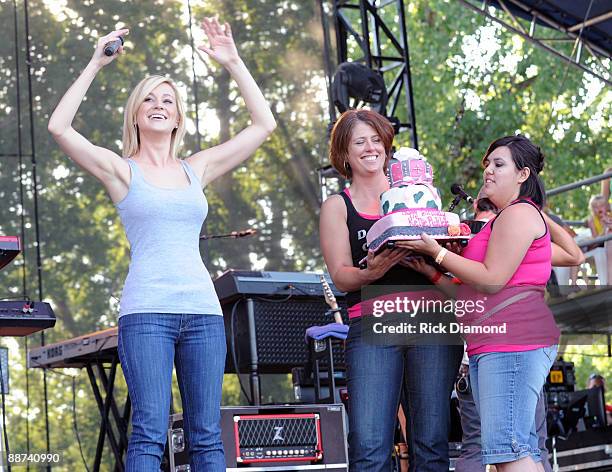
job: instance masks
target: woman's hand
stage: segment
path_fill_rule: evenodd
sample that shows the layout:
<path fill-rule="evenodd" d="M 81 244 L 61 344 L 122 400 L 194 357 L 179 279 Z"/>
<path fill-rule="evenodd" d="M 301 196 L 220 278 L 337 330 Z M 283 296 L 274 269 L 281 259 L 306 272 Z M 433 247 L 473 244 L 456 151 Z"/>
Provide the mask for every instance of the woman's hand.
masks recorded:
<path fill-rule="evenodd" d="M 431 280 L 438 272 L 438 271 L 434 266 L 430 264 L 421 256 L 407 256 L 398 263 L 403 266 L 411 269 L 424 275 Z"/>
<path fill-rule="evenodd" d="M 420 240 L 410 240 L 396 241 L 396 247 L 407 249 L 412 252 L 428 255 L 435 258 L 439 252 L 442 248 L 435 239 L 428 235 L 422 232 Z"/>
<path fill-rule="evenodd" d="M 226 22 L 222 27 L 216 18 L 203 18 L 202 27 L 208 38 L 209 42 L 209 47 L 202 45 L 197 47 L 209 56 L 224 67 L 230 64 L 238 62 L 240 60 L 231 31 L 230 25 Z"/>
<path fill-rule="evenodd" d="M 461 255 L 462 251 L 463 251 L 463 247 L 460 242 L 454 241 L 450 241 L 445 243 L 444 242 L 444 247 L 449 251 L 459 255 Z"/>
<path fill-rule="evenodd" d="M 106 56 L 104 53 L 104 47 L 110 42 L 126 35 L 129 34 L 129 29 L 121 29 L 112 32 L 98 39 L 98 42 L 94 53 L 90 62 L 92 64 L 99 68 L 101 68 L 112 62 L 118 55 L 122 54 L 124 50 L 123 45 L 121 45 L 115 54 L 111 56 Z"/>
<path fill-rule="evenodd" d="M 398 248 L 393 248 L 391 249 L 385 249 L 377 254 L 371 251 L 368 252 L 367 261 L 367 266 L 366 270 L 368 274 L 368 280 L 373 281 L 379 279 L 392 267 L 397 264 L 409 254 L 409 251 Z"/>

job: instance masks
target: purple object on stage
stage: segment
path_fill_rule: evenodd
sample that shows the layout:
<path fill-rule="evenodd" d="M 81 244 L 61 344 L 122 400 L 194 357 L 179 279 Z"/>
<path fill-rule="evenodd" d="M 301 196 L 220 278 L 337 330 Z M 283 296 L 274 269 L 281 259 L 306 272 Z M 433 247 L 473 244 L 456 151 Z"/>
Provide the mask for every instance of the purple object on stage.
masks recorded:
<path fill-rule="evenodd" d="M 310 337 L 315 340 L 320 340 L 325 339 L 329 337 L 333 337 L 339 339 L 344 340 L 348 337 L 349 326 L 343 324 L 337 323 L 332 323 L 322 326 L 312 326 L 306 330 L 305 340 L 307 344 Z"/>

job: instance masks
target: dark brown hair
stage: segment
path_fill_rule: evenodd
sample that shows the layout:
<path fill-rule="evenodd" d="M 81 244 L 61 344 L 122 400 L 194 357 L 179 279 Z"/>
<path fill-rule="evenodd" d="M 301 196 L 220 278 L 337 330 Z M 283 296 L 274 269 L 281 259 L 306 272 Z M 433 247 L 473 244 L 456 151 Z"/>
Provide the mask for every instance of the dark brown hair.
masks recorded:
<path fill-rule="evenodd" d="M 527 180 L 521 184 L 519 196 L 531 199 L 537 205 L 541 208 L 545 205 L 545 191 L 543 182 L 538 174 L 543 170 L 544 162 L 544 156 L 539 147 L 534 144 L 526 137 L 522 135 L 516 135 L 514 136 L 508 136 L 497 139 L 490 144 L 482 160 L 483 167 L 485 161 L 492 152 L 496 149 L 503 146 L 507 147 L 510 151 L 514 163 L 517 170 L 521 170 L 526 167 L 530 169 L 530 174 Z"/>
<path fill-rule="evenodd" d="M 370 126 L 374 129 L 381 139 L 385 149 L 385 159 L 384 168 L 386 169 L 390 156 L 391 149 L 394 136 L 394 130 L 392 125 L 388 119 L 376 112 L 369 110 L 361 109 L 359 110 L 348 110 L 341 115 L 332 128 L 329 149 L 329 157 L 332 165 L 341 175 L 347 179 L 352 178 L 352 171 L 348 162 L 348 150 L 353 129 L 358 122 L 362 122 Z"/>
<path fill-rule="evenodd" d="M 498 210 L 496 206 L 486 197 L 480 197 L 476 202 L 476 209 L 480 212 L 492 212 L 496 214 L 498 213 Z"/>

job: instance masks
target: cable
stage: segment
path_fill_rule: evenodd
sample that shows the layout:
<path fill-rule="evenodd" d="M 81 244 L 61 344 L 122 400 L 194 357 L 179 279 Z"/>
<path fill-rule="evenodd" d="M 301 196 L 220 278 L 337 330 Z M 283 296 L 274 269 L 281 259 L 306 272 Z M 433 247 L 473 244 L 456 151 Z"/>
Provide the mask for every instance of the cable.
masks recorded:
<path fill-rule="evenodd" d="M 588 353 L 572 352 L 563 352 L 562 354 L 563 356 L 570 355 L 574 355 L 598 358 L 596 357 L 609 358 L 608 354 L 592 354 Z"/>
<path fill-rule="evenodd" d="M 272 303 L 283 303 L 291 299 L 294 295 L 293 291 L 294 289 L 300 291 L 306 295 L 311 296 L 312 295 L 299 288 L 293 285 L 289 284 L 285 286 L 278 288 L 272 295 L 278 294 L 278 292 L 289 289 L 289 294 L 285 298 L 279 299 L 274 299 L 263 297 L 252 297 L 257 300 L 264 301 Z"/>
<path fill-rule="evenodd" d="M 37 278 L 38 282 L 38 299 L 43 301 L 42 268 L 41 241 L 40 236 L 40 224 L 38 208 L 38 185 L 37 168 L 35 147 L 33 94 L 32 87 L 32 64 L 30 38 L 28 4 L 28 0 L 24 0 L 24 15 L 26 46 L 26 58 L 28 90 L 29 117 L 31 148 L 32 180 L 32 188 L 34 208 L 34 222 L 36 245 Z M 48 403 L 47 368 L 43 370 L 44 409 L 45 427 L 46 453 L 50 454 L 50 432 Z M 44 329 L 40 335 L 41 345 L 45 344 Z M 47 464 L 46 471 L 51 472 L 51 466 Z"/>
<path fill-rule="evenodd" d="M 75 433 L 81 457 L 84 465 L 87 472 L 90 472 L 86 461 L 83 453 L 82 444 L 78 428 L 76 410 L 76 380 L 77 376 L 66 374 L 57 370 L 50 369 L 49 372 L 53 374 L 71 378 L 72 386 L 72 403 L 73 425 L 73 429 Z"/>
<path fill-rule="evenodd" d="M 194 110 L 195 114 L 195 123 L 197 151 L 201 151 L 201 136 L 199 128 L 199 116 L 198 107 L 199 103 L 198 94 L 198 89 L 196 77 L 195 66 L 195 53 L 194 40 L 192 26 L 192 15 L 191 4 L 190 0 L 187 0 L 188 13 L 189 23 L 189 30 L 190 40 L 193 83 L 194 94 L 195 104 Z"/>
<path fill-rule="evenodd" d="M 190 0 L 187 0 L 188 16 L 188 26 L 190 39 L 191 57 L 191 64 L 193 80 L 194 106 L 194 116 L 196 136 L 196 145 L 197 147 L 196 152 L 200 151 L 202 147 L 201 142 L 201 135 L 199 127 L 199 112 L 198 108 L 199 104 L 198 89 L 198 85 L 195 68 L 195 55 L 196 49 L 194 45 L 194 40 L 192 24 L 192 17 L 193 19 L 191 4 Z M 209 244 L 207 240 L 202 241 L 203 263 L 208 266 L 210 253 Z M 205 234 L 208 224 L 206 219 L 205 219 L 202 226 L 202 230 Z"/>
<path fill-rule="evenodd" d="M 21 216 L 20 220 L 23 263 L 22 268 L 22 293 L 27 294 L 27 279 L 25 251 L 25 209 L 23 162 L 22 137 L 21 106 L 20 72 L 19 61 L 18 23 L 17 5 L 15 0 L 13 0 L 14 14 L 14 31 L 15 53 L 15 69 L 16 79 L 15 83 L 16 89 L 17 137 L 17 148 L 19 171 L 19 190 L 21 209 Z"/>
<path fill-rule="evenodd" d="M 272 299 L 264 297 L 252 297 L 257 300 L 262 301 L 273 303 L 282 303 L 286 302 L 292 298 L 293 296 L 292 292 L 283 299 Z"/>
<path fill-rule="evenodd" d="M 26 398 L 26 452 L 29 456 L 30 450 L 30 421 L 29 417 L 30 407 L 30 387 L 29 370 L 27 367 L 25 370 Z M 28 346 L 28 336 L 24 336 L 24 349 L 25 357 L 27 360 Z M 29 461 L 25 472 L 29 472 L 30 468 Z"/>
<path fill-rule="evenodd" d="M 26 245 L 25 218 L 24 166 L 23 163 L 22 135 L 20 74 L 19 55 L 18 17 L 16 0 L 13 0 L 14 16 L 15 69 L 16 102 L 17 126 L 17 148 L 19 171 L 19 196 L 21 208 L 20 215 L 20 227 L 22 247 L 21 253 L 23 262 L 22 267 L 22 289 L 23 299 L 30 301 L 26 294 L 28 293 L 27 280 Z M 26 396 L 26 453 L 30 454 L 30 381 L 29 368 L 25 372 Z M 24 337 L 24 348 L 27 358 L 28 344 L 28 336 Z M 29 472 L 30 468 L 29 462 L 26 470 Z"/>
<path fill-rule="evenodd" d="M 1 400 L 2 412 L 3 434 L 4 440 L 6 453 L 6 457 L 7 471 L 11 472 L 11 465 L 8 459 L 10 452 L 7 429 L 6 426 L 6 413 L 5 394 L 4 377 L 2 367 L 2 363 L 0 360 L 0 380 Z"/>
<path fill-rule="evenodd" d="M 302 293 L 307 296 L 311 297 L 313 294 L 306 291 L 298 286 L 290 284 L 288 288 L 291 290 L 294 289 Z"/>
<path fill-rule="evenodd" d="M 235 346 L 234 338 L 235 338 L 234 330 L 235 317 L 236 309 L 238 305 L 244 298 L 239 298 L 232 307 L 230 318 L 230 344 L 233 366 L 238 378 L 240 388 L 243 394 L 247 400 L 249 404 L 252 404 L 252 400 L 248 394 L 242 382 L 240 375 Z"/>
<path fill-rule="evenodd" d="M 83 451 L 80 437 L 78 429 L 76 410 L 76 376 L 72 376 L 72 402 L 73 424 L 73 428 L 75 432 L 76 437 L 80 453 L 84 465 L 87 472 L 90 472 L 86 461 L 84 455 Z"/>

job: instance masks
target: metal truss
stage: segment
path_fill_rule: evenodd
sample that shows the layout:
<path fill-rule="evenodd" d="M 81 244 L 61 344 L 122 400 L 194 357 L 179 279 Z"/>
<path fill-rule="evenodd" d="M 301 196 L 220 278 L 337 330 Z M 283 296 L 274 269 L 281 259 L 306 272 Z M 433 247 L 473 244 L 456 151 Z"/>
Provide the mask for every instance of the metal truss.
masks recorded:
<path fill-rule="evenodd" d="M 330 51 L 331 23 L 335 32 L 337 64 L 351 60 L 361 62 L 382 75 L 386 85 L 388 98 L 385 114 L 389 117 L 394 117 L 400 112 L 399 132 L 410 131 L 412 147 L 418 148 L 418 144 L 412 88 L 404 0 L 320 0 L 325 46 L 325 63 L 329 85 L 333 76 L 329 51 Z M 330 120 L 335 120 L 335 111 L 332 104 L 330 108 Z M 327 18 L 330 14 L 332 18 L 332 23 Z"/>
<path fill-rule="evenodd" d="M 458 0 L 465 6 L 499 24 L 533 44 L 551 53 L 574 66 L 605 82 L 608 86 L 612 85 L 610 78 L 610 64 L 606 65 L 602 62 L 602 58 L 610 58 L 610 54 L 580 34 L 582 29 L 604 21 L 612 17 L 612 10 L 606 13 L 579 23 L 568 28 L 547 15 L 537 11 L 519 0 L 497 0 L 503 11 L 502 15 L 494 15 L 489 12 L 490 5 L 488 1 L 466 0 Z M 547 25 L 538 29 L 538 34 L 544 28 L 557 30 L 561 34 L 553 38 L 548 38 L 536 35 L 536 26 Z M 558 46 L 567 42 L 574 43 L 570 56 Z M 522 16 L 531 18 L 530 21 L 519 19 L 511 10 L 520 11 Z"/>

